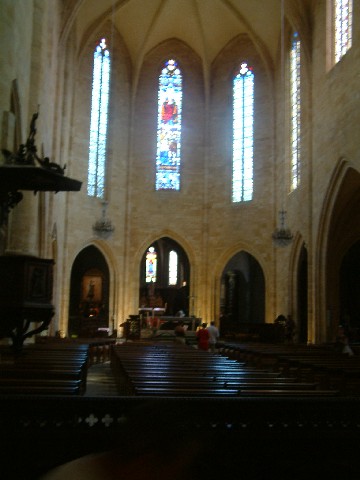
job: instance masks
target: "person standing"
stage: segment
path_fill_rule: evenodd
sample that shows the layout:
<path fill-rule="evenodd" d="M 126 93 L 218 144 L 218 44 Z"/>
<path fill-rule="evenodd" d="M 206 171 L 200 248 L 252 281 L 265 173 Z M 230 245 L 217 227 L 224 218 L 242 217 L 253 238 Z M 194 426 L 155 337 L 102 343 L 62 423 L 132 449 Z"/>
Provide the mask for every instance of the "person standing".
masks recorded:
<path fill-rule="evenodd" d="M 184 344 L 186 343 L 185 338 L 185 329 L 184 322 L 182 321 L 180 321 L 177 326 L 176 326 L 174 331 L 175 335 L 175 342 Z"/>
<path fill-rule="evenodd" d="M 196 333 L 197 338 L 198 342 L 198 348 L 202 350 L 208 351 L 209 347 L 209 337 L 210 337 L 209 333 L 207 329 L 207 324 L 203 323 L 201 327 Z"/>
<path fill-rule="evenodd" d="M 215 352 L 216 344 L 219 338 L 219 331 L 217 327 L 215 326 L 215 322 L 213 321 L 211 321 L 210 325 L 207 329 L 209 333 L 209 346 L 211 351 L 214 352 Z"/>
<path fill-rule="evenodd" d="M 295 323 L 291 316 L 289 315 L 285 323 L 285 343 L 292 344 L 293 342 L 295 331 Z"/>

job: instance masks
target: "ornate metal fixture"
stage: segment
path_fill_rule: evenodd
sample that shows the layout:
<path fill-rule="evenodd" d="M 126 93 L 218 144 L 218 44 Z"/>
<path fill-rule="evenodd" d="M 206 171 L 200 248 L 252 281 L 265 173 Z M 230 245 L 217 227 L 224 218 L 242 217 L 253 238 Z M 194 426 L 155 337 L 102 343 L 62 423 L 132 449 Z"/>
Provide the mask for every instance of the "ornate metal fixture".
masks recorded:
<path fill-rule="evenodd" d="M 39 113 L 34 113 L 30 125 L 29 135 L 25 144 L 21 144 L 16 152 L 11 152 L 5 149 L 1 149 L 4 159 L 4 163 L 0 165 L 0 225 L 6 223 L 9 212 L 22 200 L 23 196 L 22 191 L 32 191 L 35 193 L 39 191 L 50 191 L 54 192 L 67 191 L 79 191 L 82 183 L 78 180 L 72 179 L 64 175 L 65 168 L 55 163 L 50 161 L 48 157 L 41 158 L 37 153 L 37 149 L 35 142 L 36 128 L 35 126 Z"/>
<path fill-rule="evenodd" d="M 112 224 L 111 220 L 106 218 L 106 211 L 108 203 L 109 202 L 103 201 L 102 204 L 102 217 L 93 224 L 93 229 L 94 233 L 99 234 L 97 235 L 107 236 L 111 234 L 114 230 L 114 226 Z"/>
<path fill-rule="evenodd" d="M 285 227 L 285 221 L 286 213 L 288 213 L 284 210 L 279 211 L 280 223 L 280 227 L 275 229 L 274 233 L 272 235 L 273 241 L 276 246 L 283 247 L 289 245 L 293 239 L 293 236 L 290 230 L 290 229 Z"/>
<path fill-rule="evenodd" d="M 5 149 L 1 149 L 5 159 L 5 165 L 27 166 L 25 165 L 34 166 L 38 165 L 55 173 L 63 175 L 65 170 L 66 166 L 62 167 L 54 162 L 50 162 L 49 157 L 40 158 L 37 153 L 37 148 L 35 144 L 36 126 L 35 127 L 36 121 L 39 115 L 38 112 L 33 114 L 31 122 L 29 135 L 25 144 L 20 144 L 17 152 L 13 153 Z"/>

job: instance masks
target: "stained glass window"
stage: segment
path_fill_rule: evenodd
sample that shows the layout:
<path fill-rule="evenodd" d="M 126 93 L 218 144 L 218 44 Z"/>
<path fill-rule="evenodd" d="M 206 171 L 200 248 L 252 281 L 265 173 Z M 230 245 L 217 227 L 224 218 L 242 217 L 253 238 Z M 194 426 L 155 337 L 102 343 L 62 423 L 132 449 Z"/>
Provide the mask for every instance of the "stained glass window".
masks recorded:
<path fill-rule="evenodd" d="M 233 80 L 233 165 L 232 188 L 232 202 L 240 202 L 252 200 L 253 194 L 253 134 L 254 112 L 254 74 L 252 68 L 246 63 L 242 63 L 238 72 Z"/>
<path fill-rule="evenodd" d="M 334 0 L 334 11 L 335 33 L 335 60 L 337 63 L 352 45 L 352 0 Z"/>
<path fill-rule="evenodd" d="M 182 77 L 181 72 L 175 60 L 169 59 L 165 64 L 159 77 L 158 98 L 157 146 L 156 163 L 156 190 L 180 190 L 180 185 L 181 120 L 182 104 Z"/>
<path fill-rule="evenodd" d="M 294 33 L 292 40 L 290 54 L 290 100 L 291 122 L 290 136 L 291 142 L 291 189 L 294 190 L 299 186 L 300 178 L 300 139 L 301 117 L 300 88 L 300 59 L 301 61 L 300 52 L 300 40 L 298 34 Z"/>
<path fill-rule="evenodd" d="M 95 47 L 94 55 L 92 93 L 90 129 L 89 155 L 88 172 L 88 180 L 87 191 L 88 195 L 100 198 L 104 198 L 106 159 L 106 147 L 107 137 L 108 115 L 110 76 L 110 55 L 106 45 L 105 39 L 102 39 L 100 43 Z"/>
<path fill-rule="evenodd" d="M 156 281 L 157 269 L 157 254 L 153 246 L 150 246 L 148 250 L 146 256 L 146 282 L 148 283 L 152 282 L 155 283 Z"/>
<path fill-rule="evenodd" d="M 171 250 L 169 254 L 169 285 L 176 285 L 178 280 L 178 255 L 176 251 L 172 250 Z"/>

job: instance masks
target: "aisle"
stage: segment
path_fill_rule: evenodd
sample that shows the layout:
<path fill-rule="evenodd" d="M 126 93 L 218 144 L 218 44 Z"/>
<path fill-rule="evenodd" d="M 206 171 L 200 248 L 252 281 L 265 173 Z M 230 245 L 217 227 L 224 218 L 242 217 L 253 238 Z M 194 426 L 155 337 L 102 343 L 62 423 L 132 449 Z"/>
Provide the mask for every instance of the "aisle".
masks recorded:
<path fill-rule="evenodd" d="M 84 396 L 88 397 L 93 396 L 117 396 L 118 392 L 116 384 L 111 370 L 110 361 L 93 365 L 88 369 L 87 381 L 87 385 L 86 392 Z"/>

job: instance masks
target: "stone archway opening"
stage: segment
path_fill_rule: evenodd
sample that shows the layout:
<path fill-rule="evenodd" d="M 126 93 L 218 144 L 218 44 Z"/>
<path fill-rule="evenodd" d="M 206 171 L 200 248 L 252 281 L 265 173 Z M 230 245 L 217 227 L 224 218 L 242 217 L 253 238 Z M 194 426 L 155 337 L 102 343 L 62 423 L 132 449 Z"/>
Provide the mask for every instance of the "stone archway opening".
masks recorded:
<path fill-rule="evenodd" d="M 240 335 L 260 330 L 254 326 L 265 325 L 265 280 L 262 268 L 257 260 L 250 254 L 244 251 L 241 251 L 234 255 L 226 265 L 223 271 L 221 279 L 221 292 L 220 305 L 221 313 L 220 326 L 222 335 Z"/>
<path fill-rule="evenodd" d="M 88 246 L 81 251 L 75 259 L 71 271 L 69 309 L 68 336 L 74 338 L 78 337 L 87 338 L 102 336 L 106 336 L 113 333 L 109 324 L 109 269 L 104 256 L 99 249 L 94 246 Z"/>
<path fill-rule="evenodd" d="M 194 313 L 191 310 L 193 306 L 189 296 L 190 288 L 190 265 L 188 257 L 186 253 L 179 243 L 168 237 L 162 237 L 154 242 L 145 249 L 140 264 L 140 270 L 139 275 L 140 279 L 139 300 L 139 308 L 144 309 L 164 309 L 160 313 L 170 316 L 175 316 L 181 310 L 186 318 Z"/>
<path fill-rule="evenodd" d="M 339 189 L 331 214 L 328 235 L 328 246 L 326 254 L 326 322 L 324 334 L 326 341 L 335 341 L 337 328 L 344 320 L 348 323 L 355 322 L 356 314 L 352 312 L 353 320 L 348 318 L 350 306 L 352 311 L 357 301 L 354 296 L 358 294 L 349 283 L 351 278 L 351 283 L 360 283 L 355 279 L 359 274 L 353 268 L 352 262 L 357 262 L 357 251 L 360 240 L 360 173 L 349 167 Z"/>

